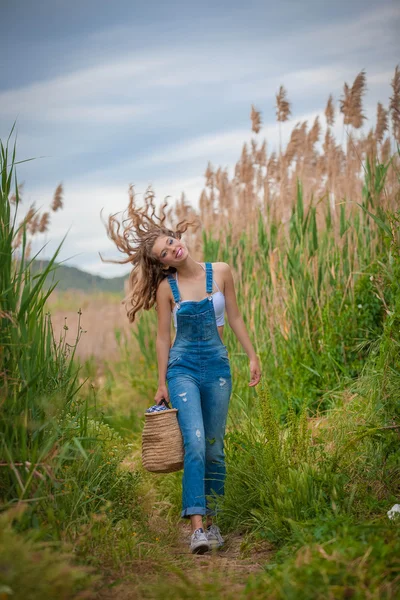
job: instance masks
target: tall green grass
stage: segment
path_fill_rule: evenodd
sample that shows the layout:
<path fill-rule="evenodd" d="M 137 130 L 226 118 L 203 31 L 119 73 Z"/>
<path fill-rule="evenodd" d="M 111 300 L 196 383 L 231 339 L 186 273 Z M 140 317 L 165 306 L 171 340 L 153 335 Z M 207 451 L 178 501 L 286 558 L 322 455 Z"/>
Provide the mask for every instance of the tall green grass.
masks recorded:
<path fill-rule="evenodd" d="M 68 347 L 62 337 L 58 342 L 54 337 L 49 314 L 45 313 L 45 303 L 53 288 L 43 291 L 43 284 L 58 254 L 58 250 L 43 272 L 32 277 L 30 273 L 30 265 L 34 257 L 28 258 L 26 229 L 24 221 L 17 225 L 18 211 L 20 202 L 17 178 L 15 172 L 15 145 L 11 152 L 8 145 L 0 145 L 1 188 L 0 193 L 0 308 L 1 314 L 0 345 L 2 349 L 0 356 L 0 396 L 3 416 L 0 427 L 1 457 L 4 464 L 0 472 L 1 482 L 1 496 L 5 501 L 23 500 L 38 492 L 46 480 L 51 479 L 52 457 L 57 456 L 61 461 L 68 451 L 67 444 L 59 445 L 62 438 L 57 419 L 63 410 L 72 405 L 78 390 L 78 371 L 73 362 L 74 348 Z M 84 410 L 80 416 L 80 437 L 85 431 Z M 80 444 L 77 436 L 72 443 L 77 449 Z M 21 246 L 16 242 L 22 236 Z M 15 201 L 10 201 L 13 192 Z"/>
<path fill-rule="evenodd" d="M 0 512 L 5 513 L 0 520 L 0 555 L 4 558 L 7 553 L 6 544 L 11 544 L 7 561 L 6 587 L 1 591 L 16 598 L 23 597 L 23 592 L 33 598 L 73 597 L 78 588 L 84 587 L 89 580 L 84 570 L 75 569 L 70 557 L 63 554 L 63 542 L 74 544 L 77 556 L 81 551 L 80 545 L 86 539 L 85 530 L 97 527 L 106 535 L 110 527 L 125 520 L 125 528 L 144 517 L 138 501 L 140 474 L 130 469 L 120 469 L 121 462 L 131 450 L 128 443 L 113 429 L 103 422 L 91 390 L 86 386 L 74 357 L 81 330 L 79 324 L 74 345 L 66 344 L 65 334 L 55 338 L 46 302 L 54 289 L 45 287 L 46 277 L 52 269 L 59 250 L 47 264 L 43 271 L 31 273 L 31 265 L 36 256 L 29 257 L 29 242 L 26 222 L 18 222 L 20 201 L 16 171 L 16 150 L 9 138 L 6 144 L 0 143 L 0 401 L 1 410 L 0 431 Z M 50 553 L 39 541 L 53 542 L 61 554 L 54 557 L 52 570 L 49 565 Z M 34 592 L 31 588 L 34 577 L 41 578 L 41 584 Z M 22 556 L 27 560 L 26 568 L 16 563 Z M 36 552 L 37 562 L 29 558 L 30 552 Z M 65 571 L 64 585 L 60 574 Z"/>
<path fill-rule="evenodd" d="M 388 165 L 376 165 L 373 170 L 367 165 L 362 204 L 351 220 L 347 219 L 344 202 L 339 205 L 338 213 L 333 215 L 328 198 L 323 198 L 306 209 L 300 182 L 293 204 L 291 218 L 287 224 L 280 224 L 259 213 L 257 238 L 243 234 L 238 245 L 231 244 L 229 237 L 223 245 L 204 233 L 204 252 L 206 260 L 228 262 L 236 272 L 238 303 L 263 364 L 264 378 L 270 382 L 272 396 L 281 412 L 285 412 L 289 397 L 299 408 L 305 403 L 314 410 L 327 407 L 326 392 L 335 388 L 340 389 L 359 374 L 365 362 L 368 341 L 372 341 L 381 332 L 385 309 L 386 292 L 377 276 L 379 262 L 385 250 L 385 231 L 378 226 L 376 219 L 384 223 L 386 218 L 379 209 L 379 201 Z M 226 334 L 237 382 L 244 378 L 246 359 L 232 333 L 228 328 Z M 241 384 L 239 394 L 250 402 L 251 390 L 246 393 Z M 378 205 L 375 221 L 370 212 L 374 202 Z"/>

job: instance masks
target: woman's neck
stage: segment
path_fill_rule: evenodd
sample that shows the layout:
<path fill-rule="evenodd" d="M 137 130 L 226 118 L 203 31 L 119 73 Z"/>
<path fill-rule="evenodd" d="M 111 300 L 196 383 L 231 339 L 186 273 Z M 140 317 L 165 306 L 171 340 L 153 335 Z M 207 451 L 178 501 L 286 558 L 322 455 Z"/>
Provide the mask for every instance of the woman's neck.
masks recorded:
<path fill-rule="evenodd" d="M 177 268 L 178 274 L 179 279 L 201 279 L 202 276 L 204 272 L 203 266 L 189 256 L 188 257 L 185 262 Z"/>

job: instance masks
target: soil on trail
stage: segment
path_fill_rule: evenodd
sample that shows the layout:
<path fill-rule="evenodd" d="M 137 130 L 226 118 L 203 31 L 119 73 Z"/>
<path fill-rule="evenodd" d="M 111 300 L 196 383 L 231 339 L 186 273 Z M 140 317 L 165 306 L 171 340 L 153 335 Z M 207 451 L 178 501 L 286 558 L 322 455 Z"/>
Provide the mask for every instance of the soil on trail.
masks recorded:
<path fill-rule="evenodd" d="M 100 600 L 131 600 L 173 598 L 207 598 L 236 599 L 243 591 L 249 576 L 262 570 L 271 557 L 272 549 L 265 544 L 247 546 L 243 536 L 233 533 L 224 536 L 225 544 L 222 549 L 201 555 L 192 555 L 189 550 L 190 532 L 190 523 L 180 523 L 176 543 L 167 549 L 166 565 L 151 564 L 147 558 L 142 565 L 136 561 L 132 566 L 132 573 L 126 573 L 122 581 L 117 585 L 111 582 L 95 596 Z"/>

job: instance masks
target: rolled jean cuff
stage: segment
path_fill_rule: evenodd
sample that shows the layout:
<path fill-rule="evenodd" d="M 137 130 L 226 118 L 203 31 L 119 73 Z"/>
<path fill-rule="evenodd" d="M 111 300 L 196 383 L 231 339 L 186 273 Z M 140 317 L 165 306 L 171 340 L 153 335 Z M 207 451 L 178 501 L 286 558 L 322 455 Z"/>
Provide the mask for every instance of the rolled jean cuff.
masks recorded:
<path fill-rule="evenodd" d="M 189 507 L 185 509 L 181 512 L 181 518 L 188 518 L 192 515 L 205 515 L 207 510 L 203 507 L 196 506 L 194 507 Z"/>

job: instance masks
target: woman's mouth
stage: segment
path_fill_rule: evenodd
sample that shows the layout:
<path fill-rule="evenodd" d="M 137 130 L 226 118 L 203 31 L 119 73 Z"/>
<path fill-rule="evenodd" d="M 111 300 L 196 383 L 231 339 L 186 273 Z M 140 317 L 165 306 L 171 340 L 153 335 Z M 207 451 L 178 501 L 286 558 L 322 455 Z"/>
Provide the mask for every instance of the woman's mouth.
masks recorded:
<path fill-rule="evenodd" d="M 180 258 L 181 257 L 183 253 L 183 249 L 181 248 L 179 248 L 176 252 L 176 258 Z"/>

